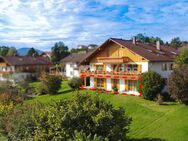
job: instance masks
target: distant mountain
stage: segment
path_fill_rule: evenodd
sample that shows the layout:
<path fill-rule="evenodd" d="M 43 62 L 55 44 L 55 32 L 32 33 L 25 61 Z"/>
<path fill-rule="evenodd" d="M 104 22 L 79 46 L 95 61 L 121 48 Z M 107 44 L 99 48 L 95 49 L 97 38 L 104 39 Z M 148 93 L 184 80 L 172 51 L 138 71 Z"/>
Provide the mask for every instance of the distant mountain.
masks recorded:
<path fill-rule="evenodd" d="M 17 51 L 18 55 L 22 56 L 26 56 L 28 52 L 31 48 L 19 48 L 21 49 L 17 49 Z M 44 53 L 43 52 L 43 51 L 33 48 L 40 54 Z"/>

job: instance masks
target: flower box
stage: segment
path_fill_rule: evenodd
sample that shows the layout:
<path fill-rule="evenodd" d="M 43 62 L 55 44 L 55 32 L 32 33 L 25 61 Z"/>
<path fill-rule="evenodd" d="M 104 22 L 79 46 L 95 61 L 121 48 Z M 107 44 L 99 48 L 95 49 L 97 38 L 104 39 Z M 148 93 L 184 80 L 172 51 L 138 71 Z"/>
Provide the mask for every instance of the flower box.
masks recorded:
<path fill-rule="evenodd" d="M 127 95 L 127 93 L 126 92 L 122 92 L 123 95 Z"/>
<path fill-rule="evenodd" d="M 90 88 L 90 90 L 94 91 L 96 89 L 94 88 Z"/>
<path fill-rule="evenodd" d="M 119 92 L 114 92 L 114 94 L 119 94 Z"/>
<path fill-rule="evenodd" d="M 112 92 L 110 90 L 106 90 L 107 93 Z"/>
<path fill-rule="evenodd" d="M 130 94 L 130 96 L 135 96 L 135 94 Z"/>
<path fill-rule="evenodd" d="M 98 90 L 98 93 L 102 93 L 103 91 L 102 90 Z"/>
<path fill-rule="evenodd" d="M 86 88 L 82 87 L 81 88 L 82 90 L 86 90 Z"/>

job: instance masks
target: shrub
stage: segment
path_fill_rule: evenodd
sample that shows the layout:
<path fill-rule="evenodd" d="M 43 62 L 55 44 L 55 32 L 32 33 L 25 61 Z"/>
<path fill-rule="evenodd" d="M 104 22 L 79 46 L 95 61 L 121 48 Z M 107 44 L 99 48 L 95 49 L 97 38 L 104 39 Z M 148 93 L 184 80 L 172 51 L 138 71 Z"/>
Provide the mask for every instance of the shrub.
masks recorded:
<path fill-rule="evenodd" d="M 68 141 L 108 141 L 108 139 L 100 136 L 95 135 L 92 139 L 91 136 L 92 135 L 86 135 L 83 131 L 79 132 L 75 131 L 74 134 L 73 138 Z"/>
<path fill-rule="evenodd" d="M 114 86 L 113 89 L 114 92 L 118 92 L 118 90 L 117 86 Z"/>
<path fill-rule="evenodd" d="M 75 78 L 77 77 L 73 78 L 68 82 L 70 83 L 68 83 L 71 88 L 75 90 L 78 89 L 80 89 L 80 87 L 82 83 L 81 79 L 79 78 Z"/>
<path fill-rule="evenodd" d="M 10 140 L 76 140 L 82 140 L 83 138 L 89 140 L 112 140 L 110 141 L 125 140 L 126 138 L 126 134 L 128 131 L 128 127 L 130 123 L 131 119 L 126 116 L 124 108 L 115 108 L 110 104 L 102 100 L 97 96 L 91 99 L 91 95 L 82 95 L 78 94 L 74 99 L 68 100 L 64 99 L 52 105 L 47 106 L 42 106 L 42 108 L 34 107 L 38 110 L 24 109 L 9 113 L 5 118 L 3 124 L 5 126 L 0 126 L 1 127 L 6 130 Z"/>
<path fill-rule="evenodd" d="M 0 94 L 0 116 L 1 116 L 7 113 L 15 107 L 15 105 L 20 104 L 24 103 L 23 102 L 23 98 L 18 95 L 11 94 L 7 93 L 2 93 L 4 94 Z"/>
<path fill-rule="evenodd" d="M 179 65 L 188 64 L 188 48 L 184 48 L 179 52 L 181 53 L 177 56 L 175 61 L 177 65 L 178 64 Z"/>
<path fill-rule="evenodd" d="M 61 83 L 62 81 L 60 77 L 54 75 L 50 75 L 44 74 L 41 78 L 41 82 L 42 84 L 41 85 L 45 88 L 41 90 L 43 91 L 44 89 L 47 93 L 52 94 L 57 94 L 59 90 L 61 87 Z"/>
<path fill-rule="evenodd" d="M 178 68 L 176 68 L 169 78 L 168 81 L 169 94 L 170 94 L 172 98 L 181 103 L 183 103 L 187 104 L 188 102 L 188 66 L 183 65 Z"/>
<path fill-rule="evenodd" d="M 158 93 L 160 93 L 163 88 L 165 83 L 164 84 L 164 79 L 162 79 L 160 75 L 157 73 L 153 71 L 148 71 L 150 72 L 143 73 L 141 77 L 142 77 L 142 79 L 138 81 L 137 90 L 142 93 L 142 95 L 144 99 L 153 100 L 155 99 Z M 142 86 L 142 87 L 139 86 L 143 85 Z"/>
<path fill-rule="evenodd" d="M 34 113 L 33 107 L 29 105 L 24 105 L 26 106 L 18 107 L 14 108 L 14 109 L 0 117 L 0 121 L 1 133 L 5 135 L 10 140 L 31 140 L 32 137 L 33 139 L 34 131 L 34 130 L 36 126 L 32 117 L 36 111 Z M 39 111 L 39 108 L 38 109 Z"/>

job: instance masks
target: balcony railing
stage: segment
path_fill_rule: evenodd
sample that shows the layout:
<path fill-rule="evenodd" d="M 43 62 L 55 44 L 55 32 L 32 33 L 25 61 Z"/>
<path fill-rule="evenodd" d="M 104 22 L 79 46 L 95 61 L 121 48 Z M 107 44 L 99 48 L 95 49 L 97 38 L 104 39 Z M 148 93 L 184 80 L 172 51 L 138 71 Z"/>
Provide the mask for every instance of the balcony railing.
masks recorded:
<path fill-rule="evenodd" d="M 112 78 L 116 79 L 120 78 L 129 79 L 134 79 L 132 80 L 138 79 L 140 74 L 142 73 L 138 71 L 130 71 L 122 72 L 118 72 L 110 71 L 112 72 L 104 71 L 81 71 L 80 74 L 81 77 L 85 77 L 87 76 L 101 78 Z"/>

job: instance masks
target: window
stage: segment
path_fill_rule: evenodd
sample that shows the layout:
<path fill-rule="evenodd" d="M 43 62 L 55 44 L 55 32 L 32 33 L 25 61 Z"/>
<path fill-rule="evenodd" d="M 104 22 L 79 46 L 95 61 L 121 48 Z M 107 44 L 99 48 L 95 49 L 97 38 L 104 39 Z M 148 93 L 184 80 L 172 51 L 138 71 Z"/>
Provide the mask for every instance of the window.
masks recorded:
<path fill-rule="evenodd" d="M 132 71 L 132 65 L 128 65 L 128 69 L 127 67 L 128 72 Z"/>
<path fill-rule="evenodd" d="M 120 72 L 124 72 L 124 64 L 121 64 L 120 67 Z"/>
<path fill-rule="evenodd" d="M 173 64 L 172 62 L 169 66 L 169 70 L 173 70 Z"/>
<path fill-rule="evenodd" d="M 137 81 L 131 80 L 129 80 L 128 83 L 128 90 L 131 91 L 136 91 L 136 89 Z"/>
<path fill-rule="evenodd" d="M 167 71 L 167 65 L 168 64 L 164 63 L 162 65 L 162 71 Z"/>
<path fill-rule="evenodd" d="M 96 70 L 98 71 L 102 71 L 103 69 L 103 65 L 96 65 Z"/>
<path fill-rule="evenodd" d="M 97 78 L 97 87 L 100 88 L 104 88 L 104 79 L 102 78 Z"/>
<path fill-rule="evenodd" d="M 70 75 L 73 75 L 73 71 L 70 71 Z"/>
<path fill-rule="evenodd" d="M 118 87 L 119 80 L 117 79 L 112 79 L 112 89 L 114 87 Z"/>
<path fill-rule="evenodd" d="M 133 65 L 133 71 L 137 72 L 138 70 L 138 65 Z"/>
<path fill-rule="evenodd" d="M 70 64 L 70 67 L 73 68 L 73 64 Z"/>

